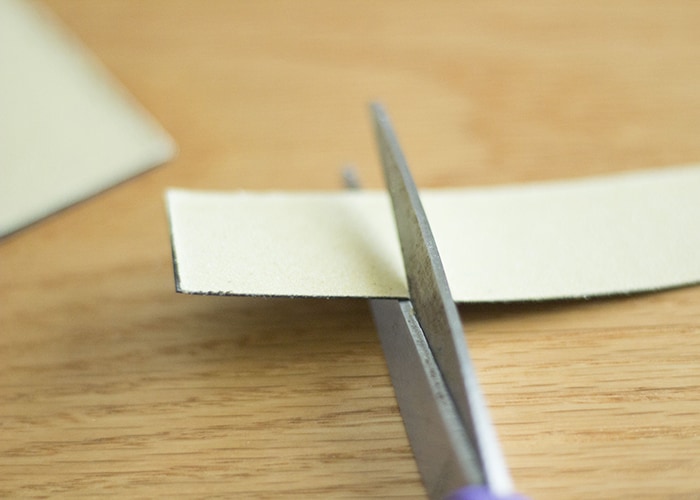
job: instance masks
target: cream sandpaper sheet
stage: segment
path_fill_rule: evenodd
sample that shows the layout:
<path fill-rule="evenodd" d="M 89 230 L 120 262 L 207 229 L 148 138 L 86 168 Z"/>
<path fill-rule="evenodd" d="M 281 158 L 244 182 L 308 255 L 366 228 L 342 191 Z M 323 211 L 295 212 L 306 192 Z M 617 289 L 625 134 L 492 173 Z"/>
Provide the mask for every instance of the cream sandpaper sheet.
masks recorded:
<path fill-rule="evenodd" d="M 175 149 L 173 141 L 80 43 L 42 4 L 22 0 L 0 0 L 0 237 L 172 158 Z"/>
<path fill-rule="evenodd" d="M 510 301 L 574 298 L 655 290 L 700 282 L 700 166 L 687 166 L 576 180 L 475 189 L 424 190 L 420 193 L 439 248 L 454 299 L 459 302 Z M 203 294 L 323 297 L 407 297 L 406 279 L 388 194 L 378 191 L 297 192 L 201 192 L 173 189 L 167 195 L 177 287 L 180 292 Z"/>

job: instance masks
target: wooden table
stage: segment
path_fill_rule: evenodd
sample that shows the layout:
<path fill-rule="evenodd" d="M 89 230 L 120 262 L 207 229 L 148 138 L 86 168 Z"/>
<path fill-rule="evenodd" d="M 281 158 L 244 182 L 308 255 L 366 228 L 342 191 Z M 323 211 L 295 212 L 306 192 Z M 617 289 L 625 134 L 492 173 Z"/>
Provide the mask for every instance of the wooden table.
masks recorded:
<path fill-rule="evenodd" d="M 341 189 L 339 170 L 347 161 L 356 164 L 367 187 L 383 186 L 365 103 L 381 98 L 391 113 L 420 187 L 473 186 L 581 176 L 700 161 L 700 6 L 692 2 L 499 3 L 357 2 L 285 2 L 53 0 L 47 2 L 175 137 L 181 150 L 175 161 L 0 241 L 0 496 L 58 496 L 282 498 L 421 498 L 424 494 L 409 448 L 367 304 L 361 300 L 299 300 L 184 296 L 175 294 L 162 192 L 169 186 L 214 189 Z M 700 498 L 700 287 L 644 295 L 585 301 L 461 306 L 475 362 L 518 488 L 534 498 Z"/>

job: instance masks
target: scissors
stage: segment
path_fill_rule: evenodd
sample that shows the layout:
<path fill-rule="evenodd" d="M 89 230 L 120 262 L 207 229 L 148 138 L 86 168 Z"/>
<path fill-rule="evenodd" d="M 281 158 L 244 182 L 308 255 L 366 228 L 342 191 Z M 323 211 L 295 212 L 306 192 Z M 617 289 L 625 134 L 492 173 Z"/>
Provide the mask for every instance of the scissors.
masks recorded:
<path fill-rule="evenodd" d="M 371 299 L 370 303 L 405 427 L 424 484 L 430 498 L 454 500 L 525 500 L 524 496 L 514 493 L 514 487 L 472 365 L 457 308 L 450 292 L 442 262 L 417 190 L 388 116 L 381 104 L 373 103 L 371 109 L 376 137 L 387 186 L 391 199 L 408 283 L 409 299 Z"/>

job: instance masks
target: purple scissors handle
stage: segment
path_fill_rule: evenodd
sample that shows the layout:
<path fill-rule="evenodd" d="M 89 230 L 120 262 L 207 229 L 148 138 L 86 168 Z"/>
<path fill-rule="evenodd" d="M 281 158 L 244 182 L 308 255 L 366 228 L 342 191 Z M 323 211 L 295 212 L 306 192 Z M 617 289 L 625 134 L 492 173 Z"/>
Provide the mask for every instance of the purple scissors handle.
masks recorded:
<path fill-rule="evenodd" d="M 445 500 L 528 500 L 527 497 L 517 494 L 509 494 L 505 496 L 495 495 L 488 486 L 478 485 L 471 485 L 459 489 L 453 492 L 446 497 Z"/>

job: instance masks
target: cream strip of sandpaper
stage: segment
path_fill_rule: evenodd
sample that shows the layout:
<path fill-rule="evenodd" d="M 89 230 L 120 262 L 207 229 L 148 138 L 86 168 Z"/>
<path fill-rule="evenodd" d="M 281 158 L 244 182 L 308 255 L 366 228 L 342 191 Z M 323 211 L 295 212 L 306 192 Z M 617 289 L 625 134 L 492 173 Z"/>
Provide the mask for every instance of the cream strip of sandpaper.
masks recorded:
<path fill-rule="evenodd" d="M 23 0 L 1 0 L 0 5 L 0 237 L 172 158 L 175 150 L 173 141 L 86 49 L 43 5 Z"/>
<path fill-rule="evenodd" d="M 439 249 L 454 298 L 459 302 L 512 301 L 586 297 L 648 291 L 700 282 L 700 166 L 686 166 L 574 180 L 473 189 L 422 190 L 421 195 Z M 406 297 L 408 292 L 399 244 L 387 193 L 379 191 L 292 192 L 200 192 L 171 189 L 167 197 L 178 290 L 184 293 L 268 296 L 335 297 Z"/>

